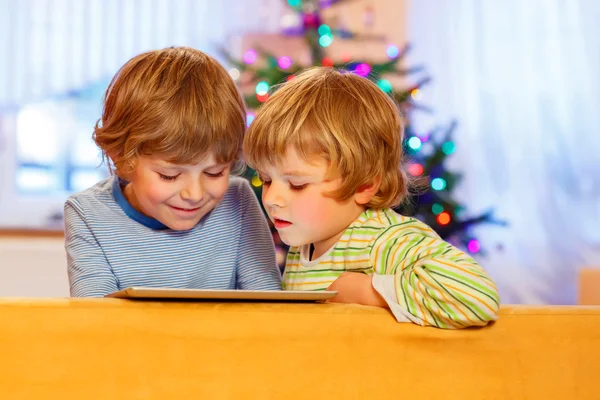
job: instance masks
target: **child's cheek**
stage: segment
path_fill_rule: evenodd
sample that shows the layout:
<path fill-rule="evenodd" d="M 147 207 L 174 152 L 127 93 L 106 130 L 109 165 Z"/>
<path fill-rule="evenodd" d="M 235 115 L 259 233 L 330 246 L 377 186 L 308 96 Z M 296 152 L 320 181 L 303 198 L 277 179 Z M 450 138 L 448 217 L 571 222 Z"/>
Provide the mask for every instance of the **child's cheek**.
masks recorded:
<path fill-rule="evenodd" d="M 164 202 L 174 195 L 177 191 L 165 186 L 163 183 L 159 183 L 148 188 L 148 189 L 145 193 L 147 196 L 149 201 L 154 204 L 162 203 Z"/>
<path fill-rule="evenodd" d="M 318 227 L 322 224 L 327 220 L 328 211 L 325 205 L 323 200 L 316 196 L 308 196 L 302 201 L 298 202 L 298 208 L 296 213 L 296 216 L 300 215 L 300 219 L 306 224 L 313 227 Z"/>
<path fill-rule="evenodd" d="M 211 195 L 218 201 L 220 201 L 223 197 L 227 191 L 229 187 L 229 176 L 227 176 L 219 180 L 215 191 L 213 189 Z"/>

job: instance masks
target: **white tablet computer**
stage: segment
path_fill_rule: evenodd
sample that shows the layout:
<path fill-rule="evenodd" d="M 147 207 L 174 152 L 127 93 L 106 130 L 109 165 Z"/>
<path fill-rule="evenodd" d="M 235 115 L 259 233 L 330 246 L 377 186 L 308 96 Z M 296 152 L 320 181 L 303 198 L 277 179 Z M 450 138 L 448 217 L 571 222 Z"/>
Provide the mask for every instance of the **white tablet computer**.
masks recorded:
<path fill-rule="evenodd" d="M 257 290 L 226 290 L 192 289 L 158 288 L 144 287 L 129 287 L 107 295 L 104 297 L 130 299 L 180 299 L 217 300 L 262 301 L 303 301 L 307 302 L 312 301 L 324 301 L 337 295 L 338 291 L 288 291 L 284 290 L 278 291 L 267 290 L 263 291 Z"/>

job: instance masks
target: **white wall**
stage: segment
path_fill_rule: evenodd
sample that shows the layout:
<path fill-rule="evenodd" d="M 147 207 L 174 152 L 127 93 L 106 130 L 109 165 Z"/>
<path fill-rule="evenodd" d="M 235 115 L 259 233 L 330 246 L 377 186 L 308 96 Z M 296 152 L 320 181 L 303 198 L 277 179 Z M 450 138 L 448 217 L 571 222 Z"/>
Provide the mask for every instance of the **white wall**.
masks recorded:
<path fill-rule="evenodd" d="M 15 237 L 13 238 L 0 238 L 0 297 L 12 296 L 27 297 L 65 297 L 69 296 L 68 282 L 66 270 L 66 256 L 64 248 L 64 239 L 60 237 L 56 238 L 37 238 Z"/>

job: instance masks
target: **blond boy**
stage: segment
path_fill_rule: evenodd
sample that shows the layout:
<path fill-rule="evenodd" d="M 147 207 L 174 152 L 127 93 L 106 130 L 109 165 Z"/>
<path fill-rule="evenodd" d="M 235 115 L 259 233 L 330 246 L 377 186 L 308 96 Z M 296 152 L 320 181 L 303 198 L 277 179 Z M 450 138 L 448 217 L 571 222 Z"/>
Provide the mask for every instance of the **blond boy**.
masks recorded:
<path fill-rule="evenodd" d="M 282 240 L 290 246 L 283 279 L 284 288 L 290 290 L 338 290 L 335 301 L 384 307 L 389 308 L 399 321 L 443 328 L 459 328 L 485 324 L 496 319 L 499 303 L 496 286 L 487 274 L 472 258 L 443 240 L 430 227 L 415 219 L 397 214 L 390 208 L 402 202 L 407 193 L 407 180 L 401 169 L 403 128 L 396 106 L 390 98 L 368 79 L 327 68 L 316 68 L 304 72 L 275 92 L 259 111 L 244 139 L 244 151 L 247 162 L 257 170 L 263 182 L 263 203 Z"/>

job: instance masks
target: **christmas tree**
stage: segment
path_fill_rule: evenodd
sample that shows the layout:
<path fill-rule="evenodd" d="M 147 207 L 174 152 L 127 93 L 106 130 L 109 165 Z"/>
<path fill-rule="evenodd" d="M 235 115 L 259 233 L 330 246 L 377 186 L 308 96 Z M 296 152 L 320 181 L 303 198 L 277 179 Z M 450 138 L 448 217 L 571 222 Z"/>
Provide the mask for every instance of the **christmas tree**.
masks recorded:
<path fill-rule="evenodd" d="M 402 88 L 394 88 L 386 76 L 408 77 L 424 69 L 419 67 L 409 68 L 405 67 L 405 59 L 410 47 L 406 45 L 400 48 L 393 44 L 387 45 L 385 61 L 343 59 L 334 60 L 328 56 L 327 49 L 334 40 L 386 40 L 373 35 L 357 34 L 323 19 L 322 12 L 325 8 L 336 7 L 353 0 L 286 0 L 290 13 L 284 17 L 285 23 L 281 34 L 290 37 L 302 37 L 310 52 L 310 64 L 302 63 L 284 54 L 274 54 L 256 45 L 244 52 L 242 61 L 234 58 L 227 52 L 223 52 L 232 68 L 230 72 L 240 85 L 242 90 L 251 86 L 253 92 L 243 94 L 249 110 L 258 109 L 268 98 L 278 85 L 290 80 L 300 71 L 311 66 L 323 66 L 343 69 L 368 78 L 376 83 L 379 88 L 395 100 L 405 124 L 404 150 L 407 156 L 406 169 L 416 184 L 410 196 L 395 210 L 404 215 L 414 216 L 432 227 L 441 237 L 473 254 L 482 251 L 480 243 L 472 233 L 472 226 L 483 223 L 503 223 L 494 219 L 491 211 L 472 217 L 465 217 L 465 207 L 453 198 L 453 192 L 460 181 L 461 175 L 446 168 L 446 160 L 455 150 L 453 136 L 457 122 L 451 122 L 447 127 L 430 132 L 416 132 L 411 125 L 410 117 L 412 112 L 427 112 L 427 108 L 417 102 L 421 87 L 429 82 L 428 77 Z M 260 199 L 262 183 L 253 170 L 249 169 L 244 172 Z M 285 245 L 279 241 L 276 232 L 272 229 L 276 243 L 281 251 L 285 251 Z M 371 11 L 368 7 L 365 11 L 365 19 L 372 18 Z M 248 115 L 248 125 L 252 122 L 254 114 L 250 111 Z"/>

